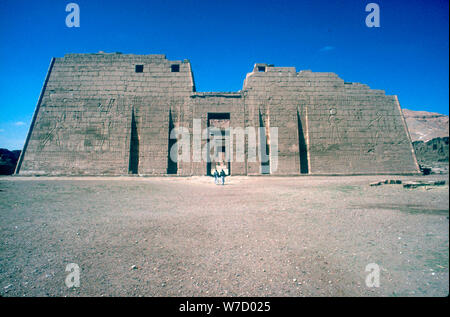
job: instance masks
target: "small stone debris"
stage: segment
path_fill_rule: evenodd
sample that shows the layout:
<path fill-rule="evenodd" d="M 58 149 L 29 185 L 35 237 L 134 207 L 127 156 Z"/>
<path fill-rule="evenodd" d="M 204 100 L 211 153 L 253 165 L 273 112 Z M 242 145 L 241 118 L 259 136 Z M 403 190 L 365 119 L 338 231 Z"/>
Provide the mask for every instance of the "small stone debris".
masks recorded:
<path fill-rule="evenodd" d="M 131 268 L 132 270 L 136 270 L 139 268 L 135 265 L 132 265 Z"/>
<path fill-rule="evenodd" d="M 384 180 L 376 182 L 370 183 L 370 186 L 379 186 L 383 184 L 402 184 L 402 180 L 396 180 L 390 179 L 392 180 Z"/>
<path fill-rule="evenodd" d="M 420 166 L 420 169 L 423 175 L 430 175 L 432 172 L 432 168 L 430 167 L 424 167 Z"/>
<path fill-rule="evenodd" d="M 404 188 L 416 188 L 426 186 L 442 186 L 446 184 L 446 181 L 444 180 L 440 181 L 415 181 L 405 182 L 403 185 Z"/>
<path fill-rule="evenodd" d="M 404 189 L 405 188 L 415 188 L 423 186 L 442 186 L 446 184 L 446 180 L 434 181 L 425 181 L 419 180 L 402 182 L 402 180 L 388 179 L 389 180 L 384 180 L 376 182 L 373 182 L 368 185 L 373 186 L 379 186 L 385 184 L 403 184 Z"/>

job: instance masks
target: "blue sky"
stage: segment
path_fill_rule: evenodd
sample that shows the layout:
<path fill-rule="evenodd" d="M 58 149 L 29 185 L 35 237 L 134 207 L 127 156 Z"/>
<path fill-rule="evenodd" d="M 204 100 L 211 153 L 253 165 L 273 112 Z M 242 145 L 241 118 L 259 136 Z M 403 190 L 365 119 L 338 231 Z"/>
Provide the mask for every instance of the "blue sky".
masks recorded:
<path fill-rule="evenodd" d="M 51 57 L 61 57 L 67 53 L 92 53 L 100 51 L 140 54 L 165 54 L 170 59 L 187 59 L 191 61 L 198 91 L 236 91 L 241 89 L 245 76 L 256 62 L 269 63 L 279 66 L 295 66 L 297 71 L 304 70 L 335 72 L 346 81 L 361 82 L 375 89 L 384 89 L 387 94 L 397 94 L 403 108 L 449 114 L 449 43 L 448 0 L 415 1 L 305 0 L 248 1 L 244 0 L 194 0 L 174 1 L 134 0 L 120 1 L 74 0 L 70 1 L 54 0 L 0 0 L 0 148 L 21 149 L 24 141 Z M 365 6 L 371 2 L 380 4 L 381 28 L 367 28 Z M 66 15 L 65 8 L 72 1 L 80 6 L 80 28 L 68 28 L 65 24 Z"/>

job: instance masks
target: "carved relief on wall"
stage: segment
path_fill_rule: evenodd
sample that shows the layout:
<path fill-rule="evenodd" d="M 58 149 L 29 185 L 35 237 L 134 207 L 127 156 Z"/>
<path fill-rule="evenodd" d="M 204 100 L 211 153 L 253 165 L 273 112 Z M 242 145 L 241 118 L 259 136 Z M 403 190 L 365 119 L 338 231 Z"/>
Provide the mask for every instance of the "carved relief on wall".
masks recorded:
<path fill-rule="evenodd" d="M 85 130 L 84 144 L 84 148 L 87 149 L 92 150 L 96 152 L 108 151 L 111 147 L 111 140 L 112 122 L 109 120 L 102 121 L 104 122 L 90 124 Z"/>
<path fill-rule="evenodd" d="M 106 112 L 106 113 L 110 112 L 111 108 L 113 107 L 115 103 L 115 99 L 114 98 L 110 98 L 107 103 L 103 103 L 99 102 L 97 106 L 99 111 L 102 112 Z"/>
<path fill-rule="evenodd" d="M 50 127 L 48 131 L 44 133 L 42 137 L 40 138 L 39 143 L 37 147 L 37 152 L 41 152 L 46 146 L 52 142 L 60 149 L 62 148 L 62 144 L 61 142 L 63 139 L 62 135 L 63 131 L 63 125 L 66 120 L 66 111 L 63 111 L 60 115 L 60 116 L 56 118 L 54 125 Z M 44 127 L 44 124 L 40 125 Z"/>
<path fill-rule="evenodd" d="M 366 152 L 368 153 L 377 154 L 377 148 L 380 142 L 382 132 L 386 125 L 385 117 L 382 111 L 378 110 L 372 119 L 369 120 L 367 125 L 363 131 L 367 131 L 367 139 L 368 141 L 366 147 Z"/>
<path fill-rule="evenodd" d="M 110 98 L 107 102 L 102 103 L 102 102 L 97 103 L 97 109 L 100 113 L 100 118 L 94 122 L 90 122 L 85 130 L 84 137 L 84 145 L 83 143 L 85 149 L 90 149 L 98 153 L 107 151 L 111 149 L 111 134 L 113 130 L 113 123 L 111 119 L 113 112 L 115 116 L 116 109 L 114 106 L 116 103 L 114 98 Z"/>
<path fill-rule="evenodd" d="M 340 125 L 340 122 L 343 120 L 337 117 L 337 109 L 335 108 L 330 108 L 329 111 L 327 120 L 329 125 L 328 130 L 329 128 L 329 134 L 327 142 L 328 144 L 333 145 L 340 143 L 341 143 L 342 139 L 342 133 Z"/>
<path fill-rule="evenodd" d="M 111 148 L 111 131 L 113 131 L 112 126 L 112 122 L 109 118 L 107 121 L 103 122 L 103 131 L 101 141 L 99 146 L 98 151 L 109 151 Z"/>
<path fill-rule="evenodd" d="M 368 129 L 372 128 L 373 127 L 377 129 L 383 128 L 385 125 L 385 117 L 381 111 L 377 111 L 375 117 L 369 121 L 367 128 Z"/>

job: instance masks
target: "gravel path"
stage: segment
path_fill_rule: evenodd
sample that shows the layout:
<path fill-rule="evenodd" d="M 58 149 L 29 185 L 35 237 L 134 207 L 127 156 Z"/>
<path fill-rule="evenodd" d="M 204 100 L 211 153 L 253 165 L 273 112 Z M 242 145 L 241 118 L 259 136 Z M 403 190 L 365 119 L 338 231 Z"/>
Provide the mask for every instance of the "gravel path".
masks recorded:
<path fill-rule="evenodd" d="M 118 177 L 48 178 L 0 177 L 0 296 L 447 296 L 449 291 L 449 199 L 448 186 L 406 189 L 399 185 L 368 186 L 372 182 L 386 179 L 444 179 L 448 185 L 448 175 L 427 177 L 384 176 L 322 177 L 230 177 L 225 186 L 218 186 L 208 177 L 172 178 L 166 177 L 154 178 Z M 64 282 L 68 273 L 65 269 L 68 263 L 77 263 L 81 269 L 80 287 L 68 289 Z M 366 266 L 370 262 L 380 266 L 380 287 L 366 287 Z"/>

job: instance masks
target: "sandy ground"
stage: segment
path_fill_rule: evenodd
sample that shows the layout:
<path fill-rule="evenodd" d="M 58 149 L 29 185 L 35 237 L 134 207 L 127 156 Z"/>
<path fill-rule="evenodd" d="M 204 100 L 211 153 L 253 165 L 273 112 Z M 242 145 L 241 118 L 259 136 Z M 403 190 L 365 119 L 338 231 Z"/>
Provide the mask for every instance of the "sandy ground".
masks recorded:
<path fill-rule="evenodd" d="M 406 189 L 399 185 L 368 186 L 372 182 L 385 179 L 445 179 L 448 185 L 448 175 L 427 177 L 393 176 L 314 177 L 230 177 L 225 186 L 216 186 L 209 177 L 176 178 L 94 177 L 72 178 L 44 178 L 0 177 L 0 296 L 447 296 L 449 291 L 449 199 L 448 186 Z M 65 284 L 68 263 L 75 263 L 81 268 L 79 288 L 68 288 Z M 366 287 L 366 266 L 375 262 L 380 268 L 380 287 Z"/>

